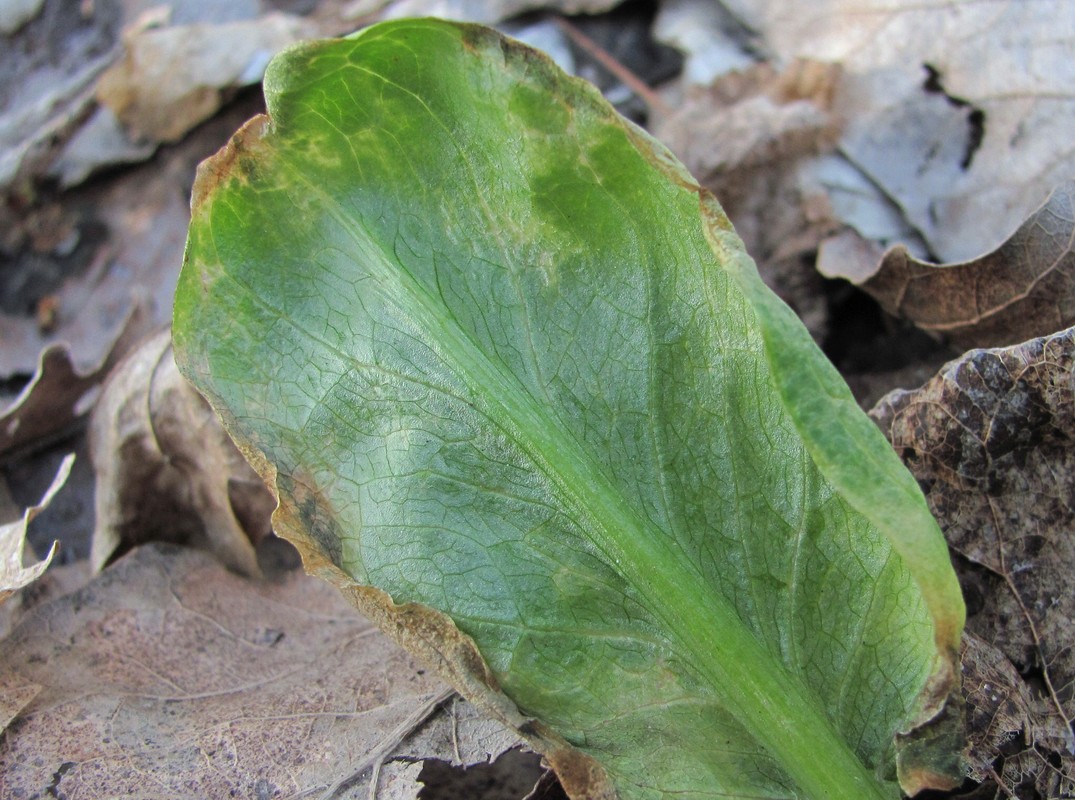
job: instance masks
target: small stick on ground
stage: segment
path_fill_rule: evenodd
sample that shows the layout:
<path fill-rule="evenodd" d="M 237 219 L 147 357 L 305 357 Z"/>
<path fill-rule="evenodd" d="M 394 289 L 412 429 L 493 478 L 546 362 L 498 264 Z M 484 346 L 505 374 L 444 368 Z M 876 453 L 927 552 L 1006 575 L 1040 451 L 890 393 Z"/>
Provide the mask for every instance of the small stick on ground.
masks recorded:
<path fill-rule="evenodd" d="M 565 17 L 555 16 L 554 21 L 562 32 L 626 86 L 646 104 L 651 114 L 666 117 L 672 113 L 672 109 L 642 80 L 606 50 L 599 45 Z"/>
<path fill-rule="evenodd" d="M 454 689 L 445 689 L 431 697 L 405 719 L 388 735 L 383 739 L 379 745 L 366 754 L 365 758 L 357 765 L 353 772 L 322 795 L 323 800 L 328 800 L 340 796 L 354 785 L 366 770 L 372 769 L 369 797 L 376 799 L 381 767 L 384 762 L 398 746 L 454 694 Z"/>

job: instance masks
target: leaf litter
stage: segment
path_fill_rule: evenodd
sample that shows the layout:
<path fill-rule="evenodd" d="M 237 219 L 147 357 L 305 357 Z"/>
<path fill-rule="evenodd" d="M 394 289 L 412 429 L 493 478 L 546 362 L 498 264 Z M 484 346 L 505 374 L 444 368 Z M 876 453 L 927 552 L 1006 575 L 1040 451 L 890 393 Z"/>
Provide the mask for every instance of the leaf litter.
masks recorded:
<path fill-rule="evenodd" d="M 880 261 L 871 263 L 868 251 L 863 258 L 838 259 L 831 267 L 819 262 L 819 268 L 826 276 L 847 278 L 874 297 L 892 315 L 910 320 L 923 330 L 945 337 L 960 348 L 991 347 L 1042 336 L 1070 327 L 1075 321 L 1075 179 L 1056 188 L 1043 205 L 1029 216 L 1016 232 L 994 251 L 968 262 L 956 264 L 929 264 L 914 257 L 900 245 L 886 252 Z"/>
<path fill-rule="evenodd" d="M 788 220 L 773 226 L 765 251 L 775 253 L 787 243 L 786 253 L 809 263 L 816 240 L 849 233 L 873 255 L 857 261 L 868 268 L 876 266 L 885 247 L 904 241 L 915 258 L 958 260 L 997 245 L 1052 187 L 1050 162 L 1071 173 L 1071 164 L 1055 146 L 1069 126 L 1070 96 L 1062 88 L 1050 95 L 1052 83 L 1071 85 L 1064 70 L 1071 60 L 1056 59 L 1048 42 L 1028 46 L 1043 30 L 1039 22 L 1009 27 L 1020 35 L 1001 36 L 1011 16 L 1038 12 L 1051 19 L 1055 47 L 1070 50 L 1070 17 L 1063 3 L 1038 3 L 1035 10 L 1008 3 L 993 4 L 993 17 L 981 17 L 981 9 L 913 9 L 899 13 L 862 3 L 830 4 L 828 16 L 798 16 L 791 27 L 782 22 L 792 5 L 775 2 L 722 4 L 714 16 L 711 2 L 664 1 L 658 18 L 673 19 L 680 32 L 677 44 L 694 63 L 686 80 L 698 84 L 761 61 L 780 72 L 797 54 L 836 63 L 853 77 L 839 76 L 836 124 L 859 117 L 859 108 L 883 110 L 884 124 L 871 129 L 897 139 L 912 119 L 925 132 L 909 146 L 884 140 L 860 164 L 848 150 L 805 152 L 772 161 L 770 168 L 742 174 L 743 185 L 731 189 L 762 198 L 780 173 L 793 191 L 782 190 L 749 205 L 744 218 L 778 214 Z M 0 48 L 0 153 L 0 183 L 9 197 L 0 213 L 1 227 L 21 224 L 51 196 L 26 194 L 49 171 L 65 186 L 76 184 L 114 160 L 145 159 L 156 148 L 136 144 L 105 108 L 95 106 L 95 78 L 120 56 L 120 29 L 133 18 L 118 15 L 112 3 L 46 3 L 42 4 L 12 38 L 13 48 Z M 193 162 L 166 147 L 165 158 L 147 171 L 108 173 L 97 179 L 86 199 L 111 215 L 109 228 L 126 252 L 104 275 L 119 287 L 148 283 L 149 306 L 166 315 L 186 222 L 185 201 Z M 964 672 L 969 696 L 981 695 L 970 711 L 971 729 L 988 728 L 1003 745 L 1006 787 L 1025 797 L 1051 755 L 1045 741 L 1065 742 L 1049 718 L 1039 679 L 1024 680 L 1009 657 L 981 638 L 991 655 L 969 660 L 991 664 L 986 681 Z M 21 382 L 34 373 L 44 348 L 67 337 L 77 346 L 70 352 L 71 376 L 82 375 L 108 359 L 119 360 L 108 339 L 121 330 L 127 301 L 116 304 L 103 293 L 89 296 L 85 309 L 108 308 L 103 336 L 88 327 L 68 327 L 77 316 L 61 301 L 54 337 L 40 336 L 40 321 L 48 321 L 48 296 L 35 297 L 29 313 L 17 322 L 34 335 L 19 339 L 4 335 L 3 355 L 18 354 L 18 369 L 7 376 L 8 398 L 15 399 Z M 781 293 L 805 316 L 816 336 L 831 343 L 848 337 L 831 287 L 805 269 L 784 278 L 778 265 L 773 283 L 794 287 Z M 933 194 L 886 180 L 879 190 L 871 166 L 879 154 L 889 160 L 888 171 L 911 173 L 920 165 L 922 182 L 944 183 L 928 172 L 957 176 L 951 187 L 962 193 L 971 185 L 987 186 L 976 205 L 949 201 L 949 191 Z M 185 25 L 254 19 L 262 10 L 253 1 L 216 6 L 206 18 L 207 3 L 175 1 L 167 24 Z M 402 4 L 378 2 L 317 3 L 313 16 L 340 31 Z M 905 370 L 876 372 L 869 363 L 853 364 L 852 380 L 870 379 L 873 394 L 895 385 L 916 385 L 929 366 L 915 350 Z M 186 136 L 194 152 L 210 153 L 251 110 L 225 111 L 230 116 L 215 134 L 201 126 Z M 1011 590 L 988 570 L 967 577 L 967 563 L 957 558 L 971 600 Z M 837 31 L 845 31 L 887 65 L 873 77 L 861 60 L 840 57 Z M 51 568 L 44 578 L 3 605 L 4 614 L 35 604 L 55 578 L 71 568 Z M 957 32 L 961 23 L 990 50 L 989 69 L 982 71 Z M 924 230 L 918 227 L 924 200 L 933 200 L 946 217 Z M 40 387 L 42 412 L 8 410 L 46 420 L 52 409 L 75 408 L 66 400 L 50 401 Z M 491 1 L 472 5 L 474 14 L 500 19 L 512 12 L 508 5 Z M 994 714 L 983 699 L 1000 684 L 1013 705 Z M 100 130 L 82 157 L 71 145 L 93 120 Z M 661 93 L 673 109 L 681 108 L 681 80 L 665 84 Z M 922 160 L 922 142 L 951 140 L 935 161 Z M 410 0 L 414 13 L 436 13 L 439 6 L 430 0 Z M 1000 331 L 994 345 L 1008 344 L 1045 331 L 1009 336 Z M 0 254 L 16 264 L 26 256 L 7 247 L 5 235 Z M 917 57 L 924 48 L 933 57 L 938 43 L 945 51 L 924 66 Z M 1030 51 L 1033 69 L 1006 67 Z M 896 90 L 895 95 L 861 93 L 861 89 L 879 86 Z M 892 49 L 917 56 L 901 64 L 891 59 Z M 63 579 L 61 592 L 83 579 L 74 574 Z M 165 193 L 139 197 L 137 192 L 157 186 Z M 163 208 L 155 197 L 170 197 L 165 215 L 151 209 Z M 972 155 L 965 177 L 954 167 Z M 48 47 L 27 49 L 31 34 Z M 881 344 L 894 339 L 888 328 L 878 334 Z M 836 25 L 856 15 L 867 24 Z M 1022 770 L 1028 776 L 1021 787 L 1012 778 Z M 972 146 L 975 129 L 984 132 L 976 150 Z M 1015 614 L 1008 625 L 1019 627 L 1025 618 Z M 1033 748 L 1026 742 L 1051 729 Z M 88 406 L 95 399 L 92 385 L 83 402 Z M 457 4 L 452 12 L 469 13 L 467 4 Z M 993 242 L 982 238 L 983 230 L 996 236 Z M 58 197 L 66 204 L 73 195 L 67 192 Z M 46 28 L 57 35 L 40 37 Z M 1012 718 L 1031 722 L 996 722 Z M 885 74 L 898 80 L 884 84 Z M 34 450 L 34 435 L 25 442 Z M 762 225 L 760 240 L 770 232 Z M 569 2 L 558 9 L 570 13 Z"/>
<path fill-rule="evenodd" d="M 220 426 L 204 399 L 178 374 L 172 354 L 170 330 L 164 329 L 149 337 L 110 374 L 91 418 L 88 435 L 96 473 L 95 494 L 96 519 L 90 557 L 92 569 L 99 570 L 116 554 L 146 541 L 168 541 L 210 551 L 225 565 L 245 576 L 260 575 L 255 549 L 258 543 L 272 532 L 269 520 L 275 500 Z"/>
<path fill-rule="evenodd" d="M 52 791 L 69 798 L 113 796 L 373 797 L 370 780 L 380 772 L 384 781 L 428 757 L 463 764 L 488 762 L 520 743 L 500 727 L 453 702 L 442 683 L 355 613 L 334 588 L 297 572 L 276 583 L 252 583 L 230 573 L 208 555 L 167 545 L 150 545 L 136 550 L 79 590 L 26 613 L 0 650 L 0 673 L 37 689 L 0 738 L 0 770 L 6 777 L 0 793 L 2 800 Z M 420 753 L 404 744 L 417 731 Z"/>
<path fill-rule="evenodd" d="M 54 495 L 60 490 L 70 473 L 73 457 L 69 455 L 62 463 L 49 488 L 39 503 L 25 510 L 20 519 L 13 521 L 5 521 L 0 527 L 0 604 L 16 591 L 36 580 L 44 571 L 55 554 L 56 548 L 55 543 L 44 558 L 28 566 L 23 566 L 24 558 L 26 530 L 31 521 L 43 510 L 47 507 Z"/>
<path fill-rule="evenodd" d="M 1029 780 L 1045 798 L 1067 796 L 1075 791 L 1075 741 L 1070 724 L 1075 713 L 1075 584 L 1073 580 L 1075 509 L 1071 504 L 1075 493 L 1075 329 L 1069 329 L 1007 348 L 971 351 L 950 364 L 918 390 L 894 392 L 883 399 L 871 413 L 920 482 L 955 554 L 968 600 L 968 631 L 981 641 L 967 647 L 963 661 L 972 721 L 988 724 L 972 728 L 975 775 L 981 779 L 996 762 L 1003 784 L 1015 794 Z M 1007 736 L 1022 743 L 1024 749 L 998 749 Z"/>

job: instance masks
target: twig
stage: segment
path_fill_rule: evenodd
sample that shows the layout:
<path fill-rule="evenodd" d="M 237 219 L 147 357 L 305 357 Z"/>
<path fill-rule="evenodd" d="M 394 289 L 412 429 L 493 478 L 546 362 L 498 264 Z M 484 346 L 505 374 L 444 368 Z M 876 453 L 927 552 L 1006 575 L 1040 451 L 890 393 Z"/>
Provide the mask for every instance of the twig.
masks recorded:
<path fill-rule="evenodd" d="M 574 43 L 588 54 L 625 85 L 646 104 L 651 114 L 666 117 L 673 111 L 650 87 L 629 69 L 567 19 L 556 15 L 553 20 L 562 32 L 570 38 Z"/>
<path fill-rule="evenodd" d="M 381 765 L 396 747 L 423 723 L 447 700 L 455 693 L 453 689 L 445 689 L 432 697 L 410 714 L 370 752 L 366 756 L 349 775 L 338 782 L 322 796 L 322 800 L 329 800 L 340 796 L 354 784 L 367 769 L 372 769 L 372 774 L 369 797 L 373 800 L 376 796 Z"/>
<path fill-rule="evenodd" d="M 458 732 L 457 699 L 453 699 L 451 710 L 452 728 L 452 741 L 455 760 L 458 765 L 463 765 L 463 759 L 460 750 Z"/>

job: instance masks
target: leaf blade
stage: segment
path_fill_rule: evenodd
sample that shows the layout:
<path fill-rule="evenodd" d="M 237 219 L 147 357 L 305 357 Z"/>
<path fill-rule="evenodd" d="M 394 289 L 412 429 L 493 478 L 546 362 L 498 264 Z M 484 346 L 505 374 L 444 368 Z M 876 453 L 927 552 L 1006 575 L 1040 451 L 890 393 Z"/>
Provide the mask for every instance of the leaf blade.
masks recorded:
<path fill-rule="evenodd" d="M 846 796 L 887 795 L 873 776 L 934 668 L 933 623 L 922 599 L 891 607 L 914 581 L 885 538 L 833 490 L 807 449 L 772 380 L 749 281 L 719 261 L 699 219 L 699 190 L 660 146 L 613 114 L 592 88 L 556 72 L 541 56 L 481 29 L 424 20 L 376 27 L 347 42 L 303 46 L 276 60 L 265 80 L 272 123 L 260 123 L 201 174 L 176 315 L 177 355 L 183 367 L 223 412 L 235 436 L 274 465 L 281 498 L 335 564 L 401 602 L 419 603 L 448 614 L 474 642 L 498 682 L 519 707 L 603 762 L 623 797 L 705 789 L 714 796 L 754 792 L 822 794 L 837 763 Z M 917 656 L 881 675 L 901 691 L 874 691 L 866 678 L 873 655 L 907 645 Z M 860 595 L 863 574 L 885 585 Z M 799 731 L 794 746 L 782 732 L 788 718 Z M 817 566 L 845 580 L 819 582 Z M 813 757 L 818 738 L 832 760 Z M 843 538 L 818 544 L 826 528 Z"/>

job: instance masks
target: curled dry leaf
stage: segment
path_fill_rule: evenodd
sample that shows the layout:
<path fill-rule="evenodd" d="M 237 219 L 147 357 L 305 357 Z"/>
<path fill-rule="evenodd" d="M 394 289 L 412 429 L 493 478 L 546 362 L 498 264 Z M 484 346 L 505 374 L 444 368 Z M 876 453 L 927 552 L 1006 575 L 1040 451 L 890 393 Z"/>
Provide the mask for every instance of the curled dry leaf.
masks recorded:
<path fill-rule="evenodd" d="M 0 649 L 0 673 L 42 687 L 0 739 L 1 798 L 56 795 L 70 797 L 322 797 L 343 785 L 338 797 L 367 798 L 374 765 L 392 758 L 396 745 L 432 715 L 426 730 L 455 731 L 464 759 L 485 760 L 515 744 L 465 712 L 434 714 L 446 687 L 355 613 L 331 587 L 296 572 L 280 584 L 253 583 L 231 574 L 204 553 L 152 544 L 132 552 L 79 591 L 30 611 Z M 417 756 L 452 758 L 441 747 Z M 401 757 L 423 750 L 407 744 Z"/>
<path fill-rule="evenodd" d="M 205 24 L 183 25 L 137 31 L 126 38 L 126 56 L 102 75 L 98 83 L 97 94 L 100 102 L 111 109 L 136 138 L 167 142 L 177 141 L 189 130 L 216 112 L 222 104 L 225 90 L 258 82 L 271 56 L 288 44 L 313 34 L 313 28 L 300 18 L 278 13 L 271 13 L 257 19 L 212 25 Z"/>
<path fill-rule="evenodd" d="M 995 712 L 1026 739 L 1026 751 L 1004 761 L 1003 778 L 1011 790 L 1029 777 L 1045 797 L 1056 797 L 1075 790 L 1075 746 L 1070 725 L 1075 712 L 1075 586 L 1070 565 L 1075 563 L 1075 511 L 1070 500 L 1075 494 L 1075 329 L 1070 329 L 1006 349 L 976 350 L 951 363 L 919 390 L 890 392 L 871 413 L 922 485 L 952 548 L 964 558 L 963 581 L 969 603 L 968 630 L 998 649 L 1013 667 L 980 665 L 993 689 L 983 693 L 968 679 L 971 716 L 989 720 Z M 983 696 L 992 703 L 1015 702 L 1019 713 L 1004 708 L 983 713 Z M 1011 684 L 1021 676 L 1040 687 L 1045 702 L 1030 702 L 1038 690 Z M 976 764 L 980 772 L 998 754 L 995 745 Z M 978 736 L 995 741 L 997 731 L 978 731 Z"/>
<path fill-rule="evenodd" d="M 45 508 L 67 479 L 74 459 L 69 455 L 63 460 L 55 478 L 40 503 L 27 509 L 21 519 L 0 526 L 0 602 L 4 601 L 15 591 L 34 581 L 43 573 L 56 552 L 57 544 L 54 543 L 50 551 L 44 559 L 28 568 L 23 566 L 26 530 L 30 522 Z"/>
<path fill-rule="evenodd" d="M 89 436 L 96 476 L 96 522 L 91 554 L 93 569 L 101 569 L 119 548 L 157 539 L 208 549 L 229 567 L 247 575 L 259 574 L 254 545 L 271 531 L 269 520 L 275 501 L 235 447 L 202 397 L 180 376 L 173 361 L 170 332 L 164 329 L 147 340 L 123 361 L 108 379 L 91 419 Z"/>
<path fill-rule="evenodd" d="M 868 264 L 868 250 L 855 255 L 838 243 L 845 257 L 821 258 L 819 267 L 827 276 L 847 278 L 872 295 L 890 313 L 910 320 L 922 329 L 947 336 L 954 343 L 965 348 L 1000 346 L 1052 333 L 1075 324 L 1075 179 L 1062 185 L 997 250 L 967 263 L 939 265 L 919 261 L 900 245 L 888 251 L 879 263 Z"/>
<path fill-rule="evenodd" d="M 131 347 L 144 329 L 144 314 L 137 307 L 129 315 L 110 351 L 98 365 L 82 371 L 74 361 L 67 345 L 59 343 L 50 344 L 41 352 L 34 376 L 14 401 L 0 413 L 0 457 L 4 457 L 63 432 L 89 411 L 96 396 L 95 391 L 110 370 Z"/>

